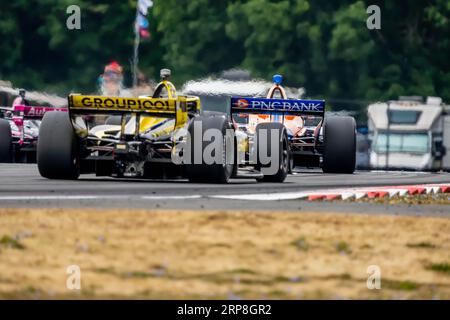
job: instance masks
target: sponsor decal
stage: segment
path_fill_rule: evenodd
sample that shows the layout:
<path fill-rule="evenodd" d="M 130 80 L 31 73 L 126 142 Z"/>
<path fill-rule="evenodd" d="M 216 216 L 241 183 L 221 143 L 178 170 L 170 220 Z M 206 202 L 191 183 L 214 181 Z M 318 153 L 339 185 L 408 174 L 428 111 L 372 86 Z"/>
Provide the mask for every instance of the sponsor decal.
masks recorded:
<path fill-rule="evenodd" d="M 60 111 L 65 112 L 68 110 L 65 108 L 58 108 L 48 107 L 28 106 L 15 106 L 14 109 L 15 112 L 19 112 L 20 116 L 41 118 L 43 117 L 45 113 L 53 111 Z"/>
<path fill-rule="evenodd" d="M 248 101 L 245 99 L 238 99 L 236 105 L 239 108 L 247 108 L 249 105 Z"/>
<path fill-rule="evenodd" d="M 269 99 L 262 99 L 250 98 L 246 99 L 240 98 L 232 98 L 231 103 L 233 109 L 244 109 L 262 111 L 275 111 L 298 112 L 312 112 L 319 113 L 324 112 L 325 106 L 325 102 L 318 100 L 291 100 Z"/>
<path fill-rule="evenodd" d="M 45 108 L 31 108 L 27 111 L 29 112 L 25 111 L 24 110 L 24 114 L 30 116 L 43 116 L 45 114 L 46 110 Z"/>
<path fill-rule="evenodd" d="M 175 101 L 167 99 L 141 99 L 125 98 L 111 97 L 89 96 L 71 96 L 72 101 L 71 108 L 78 109 L 102 109 L 124 111 L 128 111 L 132 110 L 139 111 L 174 112 L 175 110 Z"/>

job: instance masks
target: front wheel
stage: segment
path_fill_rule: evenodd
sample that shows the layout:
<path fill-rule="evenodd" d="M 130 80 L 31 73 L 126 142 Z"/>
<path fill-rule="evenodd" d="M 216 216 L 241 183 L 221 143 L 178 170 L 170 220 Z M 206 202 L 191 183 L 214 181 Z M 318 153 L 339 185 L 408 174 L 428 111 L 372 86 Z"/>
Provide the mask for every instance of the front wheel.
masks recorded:
<path fill-rule="evenodd" d="M 37 148 L 37 162 L 39 171 L 42 176 L 49 179 L 74 180 L 78 178 L 80 174 L 80 170 L 77 139 L 72 126 L 69 114 L 64 112 L 50 112 L 45 114 L 40 127 L 40 131 Z"/>

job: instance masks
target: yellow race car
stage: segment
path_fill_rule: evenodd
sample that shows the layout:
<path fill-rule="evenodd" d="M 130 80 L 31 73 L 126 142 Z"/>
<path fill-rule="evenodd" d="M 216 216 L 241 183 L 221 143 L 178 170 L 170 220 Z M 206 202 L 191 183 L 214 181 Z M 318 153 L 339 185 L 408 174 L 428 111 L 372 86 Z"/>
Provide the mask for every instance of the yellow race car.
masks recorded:
<path fill-rule="evenodd" d="M 42 176 L 52 179 L 76 179 L 82 173 L 94 173 L 98 176 L 161 178 L 186 176 L 185 166 L 173 160 L 186 136 L 190 121 L 199 115 L 201 107 L 199 98 L 192 96 L 178 96 L 175 86 L 169 81 L 171 71 L 164 68 L 161 72 L 161 80 L 152 96 L 143 96 L 136 98 L 72 95 L 68 97 L 68 105 L 69 113 L 64 114 L 56 112 L 49 113 L 42 121 L 42 138 L 38 146 L 38 167 Z"/>

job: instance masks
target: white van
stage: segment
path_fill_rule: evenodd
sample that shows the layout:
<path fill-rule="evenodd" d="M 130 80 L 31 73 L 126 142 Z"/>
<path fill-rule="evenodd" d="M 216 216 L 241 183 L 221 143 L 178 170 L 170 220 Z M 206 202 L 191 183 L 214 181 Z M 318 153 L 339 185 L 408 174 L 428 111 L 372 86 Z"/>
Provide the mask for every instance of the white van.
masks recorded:
<path fill-rule="evenodd" d="M 370 154 L 370 165 L 372 169 L 400 169 L 429 171 L 450 170 L 450 107 L 443 104 L 441 98 L 433 97 L 428 97 L 425 104 L 421 97 L 402 97 L 397 101 L 390 101 L 386 103 L 376 103 L 368 106 L 368 120 L 369 136 L 371 141 Z"/>

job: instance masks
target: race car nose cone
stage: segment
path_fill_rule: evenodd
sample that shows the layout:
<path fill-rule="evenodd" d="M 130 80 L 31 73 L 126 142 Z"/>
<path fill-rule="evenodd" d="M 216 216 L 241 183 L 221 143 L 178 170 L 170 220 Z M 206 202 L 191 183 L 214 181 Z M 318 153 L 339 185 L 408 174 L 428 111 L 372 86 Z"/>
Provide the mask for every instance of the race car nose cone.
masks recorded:
<path fill-rule="evenodd" d="M 273 82 L 278 85 L 282 85 L 281 84 L 283 80 L 283 76 L 281 75 L 277 75 L 279 74 L 273 76 Z"/>

